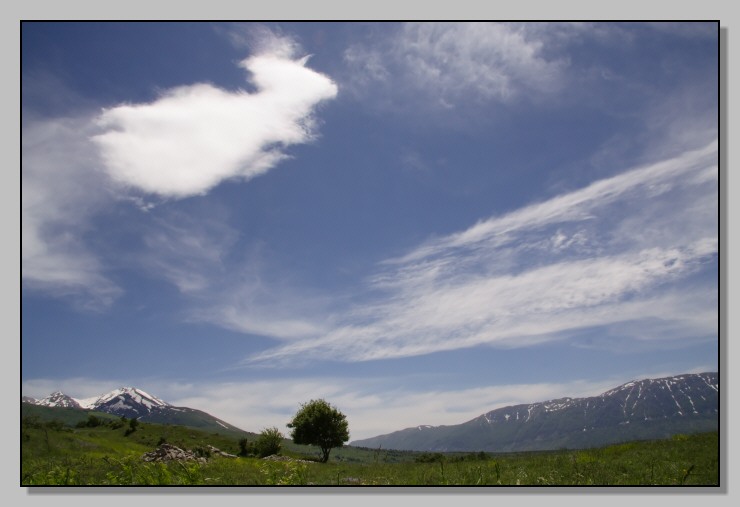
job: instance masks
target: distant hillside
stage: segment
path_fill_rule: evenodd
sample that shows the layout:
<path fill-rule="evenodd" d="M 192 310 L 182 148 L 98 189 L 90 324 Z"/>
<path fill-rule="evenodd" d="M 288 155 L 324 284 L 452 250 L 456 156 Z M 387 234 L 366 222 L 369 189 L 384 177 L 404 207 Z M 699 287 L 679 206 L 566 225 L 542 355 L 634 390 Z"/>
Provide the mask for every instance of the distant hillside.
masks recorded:
<path fill-rule="evenodd" d="M 50 417 L 68 421 L 73 421 L 72 425 L 81 420 L 86 420 L 89 412 L 109 414 L 116 417 L 136 418 L 143 422 L 176 425 L 195 428 L 205 431 L 236 436 L 245 436 L 249 433 L 207 413 L 196 409 L 185 407 L 176 407 L 135 387 L 124 387 L 93 398 L 79 399 L 72 398 L 58 391 L 39 400 L 27 397 L 22 397 L 23 413 L 35 413 L 45 419 Z"/>
<path fill-rule="evenodd" d="M 21 418 L 37 418 L 42 422 L 48 422 L 54 420 L 60 421 L 64 425 L 73 427 L 79 423 L 87 421 L 90 414 L 94 415 L 103 420 L 111 420 L 120 419 L 120 417 L 115 415 L 102 412 L 68 407 L 51 407 L 33 404 L 23 401 L 21 407 Z"/>
<path fill-rule="evenodd" d="M 375 437 L 351 442 L 350 445 L 374 448 L 427 451 L 484 451 L 493 452 L 543 450 L 596 447 L 624 441 L 665 438 L 675 434 L 714 431 L 718 430 L 718 399 L 719 389 L 717 373 L 702 373 L 630 382 L 595 397 L 581 398 L 565 398 L 537 403 L 512 406 L 491 411 L 462 424 L 446 426 L 419 426 Z"/>

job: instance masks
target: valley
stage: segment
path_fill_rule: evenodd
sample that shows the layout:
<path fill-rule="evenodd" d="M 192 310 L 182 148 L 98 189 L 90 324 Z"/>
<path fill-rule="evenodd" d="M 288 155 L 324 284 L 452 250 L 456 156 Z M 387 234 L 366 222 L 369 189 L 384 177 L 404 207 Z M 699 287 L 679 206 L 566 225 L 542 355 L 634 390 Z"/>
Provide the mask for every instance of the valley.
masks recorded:
<path fill-rule="evenodd" d="M 58 392 L 40 400 L 23 397 L 21 405 L 21 486 L 76 485 L 120 485 L 367 486 L 410 485 L 523 486 L 571 485 L 584 486 L 640 485 L 719 486 L 718 378 L 716 372 L 630 382 L 592 398 L 569 398 L 496 409 L 458 426 L 420 426 L 334 448 L 329 463 L 319 463 L 320 449 L 283 439 L 277 453 L 262 457 L 245 452 L 261 435 L 243 430 L 202 411 L 186 407 L 175 407 L 136 388 L 123 388 L 82 402 Z M 145 456 L 180 456 L 176 460 L 151 460 Z"/>
<path fill-rule="evenodd" d="M 101 426 L 94 428 L 73 428 L 60 424 L 43 425 L 37 422 L 23 426 L 20 480 L 21 486 L 294 486 L 497 486 L 652 486 L 656 485 L 719 486 L 718 434 L 714 432 L 689 435 L 677 435 L 669 439 L 632 442 L 592 449 L 511 453 L 431 453 L 350 447 L 336 448 L 329 463 L 318 463 L 318 450 L 309 446 L 298 446 L 285 439 L 280 455 L 262 459 L 254 457 L 225 457 L 212 451 L 212 447 L 230 454 L 239 452 L 238 440 L 234 437 L 178 426 L 141 423 L 135 432 L 126 436 L 124 429 Z M 201 461 L 146 462 L 141 458 L 160 446 L 163 441 L 205 458 Z"/>

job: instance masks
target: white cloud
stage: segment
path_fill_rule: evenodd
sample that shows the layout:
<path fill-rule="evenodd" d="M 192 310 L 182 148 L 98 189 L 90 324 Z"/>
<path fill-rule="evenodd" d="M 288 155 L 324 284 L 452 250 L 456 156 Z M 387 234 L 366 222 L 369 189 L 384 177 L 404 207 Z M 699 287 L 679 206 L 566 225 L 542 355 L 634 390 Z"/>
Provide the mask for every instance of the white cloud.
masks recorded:
<path fill-rule="evenodd" d="M 565 331 L 600 326 L 616 326 L 634 330 L 641 324 L 641 335 L 665 335 L 664 328 L 690 330 L 698 340 L 716 332 L 716 279 L 706 274 L 716 262 L 718 246 L 716 181 L 706 177 L 706 171 L 716 171 L 717 146 L 715 141 L 706 147 L 596 182 L 584 188 L 483 221 L 462 232 L 432 240 L 403 257 L 385 262 L 385 269 L 371 280 L 371 289 L 381 291 L 380 298 L 346 314 L 340 324 L 322 336 L 297 340 L 253 356 L 252 361 L 270 361 L 312 356 L 353 361 L 403 357 L 486 344 L 509 347 L 523 346 L 562 338 Z M 681 283 L 696 273 L 704 274 L 703 283 L 689 287 Z M 676 340 L 687 337 L 684 331 L 675 335 Z"/>
<path fill-rule="evenodd" d="M 335 97 L 338 87 L 328 78 L 306 67 L 308 57 L 295 58 L 296 42 L 263 29 L 254 37 L 254 46 L 259 52 L 239 63 L 250 75 L 257 92 L 223 90 L 204 83 L 167 90 L 160 99 L 148 104 L 128 104 L 106 109 L 100 115 L 47 119 L 24 114 L 22 154 L 22 276 L 25 289 L 36 289 L 55 296 L 72 297 L 82 306 L 98 308 L 110 305 L 123 291 L 106 273 L 107 264 L 91 246 L 92 220 L 116 202 L 130 201 L 143 212 L 152 210 L 151 196 L 181 198 L 204 193 L 224 180 L 235 178 L 248 179 L 269 170 L 286 157 L 283 147 L 311 141 L 315 136 L 314 110 L 320 102 Z M 213 258 L 233 244 L 235 234 L 216 224 L 159 220 L 157 227 L 144 228 L 142 239 L 147 250 L 133 255 L 147 269 L 175 284 L 183 293 L 203 292 L 210 284 L 210 277 L 218 272 L 220 259 Z M 33 88 L 33 78 L 25 79 L 23 86 Z M 114 260 L 119 265 L 129 261 L 121 257 Z"/>
<path fill-rule="evenodd" d="M 222 181 L 234 178 L 250 179 L 269 170 L 286 157 L 281 147 L 312 141 L 314 134 L 312 114 L 319 102 L 336 97 L 337 87 L 329 78 L 306 67 L 308 58 L 296 58 L 290 52 L 295 48 L 289 41 L 273 38 L 270 49 L 241 61 L 240 66 L 251 74 L 250 82 L 258 89 L 253 94 L 243 90 L 229 91 L 201 83 L 168 90 L 156 101 L 146 104 L 126 104 L 104 110 L 96 122 L 105 131 L 92 138 L 100 149 L 106 171 L 115 181 L 160 196 L 180 198 L 204 193 Z"/>

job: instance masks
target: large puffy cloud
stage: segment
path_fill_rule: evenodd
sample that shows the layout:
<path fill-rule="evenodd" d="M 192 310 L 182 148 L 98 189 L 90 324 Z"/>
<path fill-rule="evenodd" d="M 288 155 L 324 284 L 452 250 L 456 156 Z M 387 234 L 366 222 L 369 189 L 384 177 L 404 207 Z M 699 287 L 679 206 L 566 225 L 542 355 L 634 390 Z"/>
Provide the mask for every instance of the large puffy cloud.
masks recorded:
<path fill-rule="evenodd" d="M 264 32 L 257 53 L 240 63 L 250 73 L 255 92 L 223 90 L 209 84 L 195 84 L 165 91 L 159 99 L 149 104 L 127 104 L 105 109 L 99 114 L 81 114 L 64 118 L 38 117 L 24 110 L 22 145 L 22 275 L 24 288 L 73 299 L 85 307 L 107 307 L 123 290 L 106 272 L 107 264 L 90 243 L 93 220 L 121 200 L 130 200 L 147 212 L 152 205 L 144 201 L 148 194 L 168 198 L 181 198 L 204 193 L 222 181 L 232 178 L 249 179 L 270 169 L 287 156 L 282 149 L 288 145 L 310 142 L 315 136 L 314 110 L 319 103 L 335 96 L 338 88 L 330 79 L 306 67 L 308 58 L 295 58 L 298 47 L 291 39 Z M 143 264 L 187 292 L 203 288 L 205 276 L 192 268 L 217 263 L 206 249 L 193 244 L 194 239 L 160 221 L 161 230 L 147 229 L 143 241 L 156 254 L 143 255 Z M 199 236 L 229 236 L 223 231 L 199 232 Z M 33 87 L 36 81 L 27 75 L 23 87 Z"/>
<path fill-rule="evenodd" d="M 283 43 L 267 52 L 246 58 L 240 65 L 251 74 L 251 81 L 257 90 L 252 93 L 242 90 L 228 91 L 203 83 L 180 87 L 167 91 L 156 101 L 146 104 L 121 105 L 103 111 L 96 123 L 106 131 L 92 138 L 100 149 L 106 172 L 116 181 L 159 196 L 180 198 L 204 193 L 222 181 L 233 178 L 249 179 L 270 169 L 286 156 L 280 148 L 290 145 L 308 142 L 314 137 L 312 114 L 317 104 L 337 95 L 337 87 L 329 78 L 306 67 L 307 57 L 296 59 L 289 54 L 293 46 Z"/>

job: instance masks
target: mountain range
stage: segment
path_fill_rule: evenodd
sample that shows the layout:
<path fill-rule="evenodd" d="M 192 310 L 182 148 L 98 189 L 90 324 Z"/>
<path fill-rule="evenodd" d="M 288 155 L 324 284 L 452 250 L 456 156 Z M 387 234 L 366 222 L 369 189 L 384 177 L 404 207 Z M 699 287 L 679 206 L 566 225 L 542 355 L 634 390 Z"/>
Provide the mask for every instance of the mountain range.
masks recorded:
<path fill-rule="evenodd" d="M 96 397 L 81 399 L 73 398 L 59 391 L 55 392 L 44 398 L 38 399 L 22 396 L 22 402 L 37 406 L 78 410 L 102 412 L 146 422 L 187 426 L 214 432 L 233 434 L 246 434 L 247 432 L 236 427 L 205 412 L 187 407 L 176 407 L 140 389 L 133 387 L 122 387 Z"/>
<path fill-rule="evenodd" d="M 542 402 L 504 407 L 487 412 L 469 421 L 456 425 L 436 426 L 422 425 L 370 438 L 350 442 L 350 446 L 403 450 L 444 452 L 467 451 L 507 452 L 597 447 L 626 441 L 665 438 L 675 434 L 718 430 L 719 421 L 719 381 L 716 371 L 629 382 L 594 397 L 556 399 Z M 224 434 L 244 436 L 247 432 L 200 410 L 174 406 L 140 389 L 133 387 L 122 387 L 96 397 L 77 399 L 58 391 L 42 399 L 23 397 L 21 402 L 50 410 L 95 411 L 153 423 L 187 426 Z"/>
<path fill-rule="evenodd" d="M 579 398 L 563 398 L 543 402 L 510 406 L 490 411 L 462 424 L 442 426 L 418 426 L 371 438 L 353 441 L 349 445 L 373 448 L 438 452 L 465 451 L 505 452 L 597 447 L 632 440 L 667 438 L 675 434 L 718 430 L 719 386 L 717 372 L 687 374 L 663 378 L 632 381 L 593 397 Z"/>

